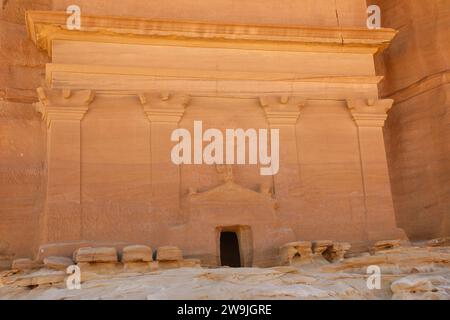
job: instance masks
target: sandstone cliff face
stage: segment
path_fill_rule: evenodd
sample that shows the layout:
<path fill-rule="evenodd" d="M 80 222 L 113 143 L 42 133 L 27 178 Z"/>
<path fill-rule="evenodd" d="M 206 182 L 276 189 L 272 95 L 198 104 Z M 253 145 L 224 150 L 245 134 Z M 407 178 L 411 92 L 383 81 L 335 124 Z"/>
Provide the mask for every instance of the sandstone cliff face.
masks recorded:
<path fill-rule="evenodd" d="M 450 213 L 450 91 L 449 79 L 450 57 L 450 44 L 448 40 L 450 33 L 450 6 L 448 1 L 439 1 L 401 0 L 397 1 L 377 0 L 367 2 L 379 5 L 382 11 L 382 26 L 398 29 L 399 33 L 389 48 L 378 59 L 378 73 L 385 75 L 385 79 L 380 88 L 382 96 L 394 99 L 395 104 L 390 113 L 385 128 L 385 135 L 394 201 L 399 227 L 404 228 L 411 239 L 423 239 L 450 233 L 449 217 Z"/>
<path fill-rule="evenodd" d="M 17 257 L 31 255 L 34 251 L 34 246 L 37 233 L 39 212 L 42 206 L 45 158 L 45 128 L 39 116 L 35 111 L 32 103 L 36 101 L 35 88 L 40 85 L 47 57 L 45 53 L 40 52 L 28 38 L 25 26 L 24 14 L 26 9 L 43 10 L 51 8 L 51 1 L 21 1 L 3 0 L 0 9 L 0 168 L 0 179 L 1 183 L 0 192 L 0 241 L 9 247 L 9 253 L 15 253 Z"/>

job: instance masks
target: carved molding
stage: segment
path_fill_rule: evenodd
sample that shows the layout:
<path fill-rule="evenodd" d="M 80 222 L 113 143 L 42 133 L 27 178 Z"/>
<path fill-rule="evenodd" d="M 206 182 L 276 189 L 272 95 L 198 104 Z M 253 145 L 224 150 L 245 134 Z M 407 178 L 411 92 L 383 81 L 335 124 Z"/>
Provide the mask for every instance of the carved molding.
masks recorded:
<path fill-rule="evenodd" d="M 281 96 L 263 96 L 259 98 L 260 104 L 264 111 L 267 120 L 270 125 L 295 125 L 300 115 L 301 111 L 305 105 L 305 100 L 297 97 Z"/>
<path fill-rule="evenodd" d="M 173 68 L 166 69 L 136 66 L 125 66 L 78 64 L 48 63 L 46 66 L 46 81 L 51 82 L 54 78 L 54 74 L 58 74 L 65 73 L 69 74 L 76 73 L 84 75 L 92 74 L 117 76 L 124 75 L 155 78 L 160 79 L 190 79 L 210 81 L 215 81 L 220 80 L 227 81 L 231 80 L 236 81 L 271 81 L 295 83 L 315 83 L 338 84 L 351 84 L 378 85 L 384 78 L 384 76 L 368 75 L 338 75 L 316 74 L 305 75 L 294 72 L 263 72 L 245 71 L 225 70 Z"/>
<path fill-rule="evenodd" d="M 89 106 L 95 98 L 95 91 L 89 90 L 79 90 L 75 91 L 66 89 L 61 90 L 55 89 L 50 89 L 39 87 L 37 91 L 39 102 L 35 103 L 36 111 L 42 114 L 43 120 L 47 122 L 47 126 L 50 127 L 52 121 L 61 120 L 74 120 L 81 121 L 88 110 Z"/>
<path fill-rule="evenodd" d="M 371 99 L 359 99 L 355 100 L 347 100 L 347 105 L 353 118 L 353 119 L 358 127 L 383 127 L 387 118 L 387 113 L 392 107 L 394 100 L 390 99 L 379 100 Z"/>
<path fill-rule="evenodd" d="M 301 75 L 296 73 L 274 72 L 257 72 L 189 69 L 169 68 L 158 69 L 142 67 L 115 66 L 111 65 L 103 66 L 88 64 L 60 64 L 48 63 L 46 67 L 46 81 L 53 88 L 90 88 L 101 94 L 118 93 L 131 96 L 137 95 L 141 92 L 180 91 L 180 85 L 181 81 L 184 87 L 189 89 L 189 94 L 193 96 L 208 97 L 229 97 L 256 99 L 268 93 L 279 95 L 300 96 L 312 100 L 337 100 L 371 98 L 378 98 L 378 92 L 377 85 L 383 77 L 370 75 L 366 76 L 339 75 L 333 76 L 322 74 Z M 105 77 L 109 81 L 104 81 Z"/>
<path fill-rule="evenodd" d="M 179 123 L 184 115 L 185 109 L 189 104 L 190 98 L 188 95 L 180 94 L 160 93 L 162 94 L 140 93 L 138 96 L 149 121 L 153 123 Z"/>
<path fill-rule="evenodd" d="M 140 44 L 194 46 L 224 48 L 243 48 L 261 50 L 307 51 L 369 53 L 373 54 L 387 47 L 396 34 L 396 30 L 384 28 L 376 30 L 369 30 L 365 28 L 353 28 L 331 27 L 323 28 L 299 26 L 227 24 L 162 20 L 155 20 L 133 17 L 115 17 L 82 15 L 83 22 L 81 31 L 68 31 L 66 25 L 67 16 L 66 12 L 42 11 L 27 11 L 26 18 L 28 32 L 31 40 L 51 56 L 52 40 L 75 40 Z"/>

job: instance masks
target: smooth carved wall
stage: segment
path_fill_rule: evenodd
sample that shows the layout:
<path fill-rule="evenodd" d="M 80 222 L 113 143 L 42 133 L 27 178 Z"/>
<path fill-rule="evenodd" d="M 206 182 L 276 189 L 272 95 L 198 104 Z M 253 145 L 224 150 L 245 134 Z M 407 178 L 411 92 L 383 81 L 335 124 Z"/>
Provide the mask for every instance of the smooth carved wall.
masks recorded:
<path fill-rule="evenodd" d="M 200 230 L 212 240 L 219 222 L 212 221 L 208 231 L 201 224 L 189 226 L 192 230 L 180 229 L 180 225 L 190 224 L 189 212 L 183 212 L 185 218 L 175 222 L 163 214 L 165 208 L 152 200 L 150 153 L 150 125 L 136 97 L 118 97 L 104 96 L 96 98 L 82 122 L 81 156 L 82 238 L 89 240 L 143 242 L 158 246 L 169 242 L 183 246 L 189 255 L 189 249 L 184 242 L 191 231 L 193 238 Z M 290 241 L 298 238 L 314 240 L 318 237 L 352 241 L 360 241 L 365 238 L 364 211 L 360 160 L 358 146 L 357 129 L 344 102 L 320 101 L 310 101 L 303 110 L 296 126 L 296 143 L 300 179 L 291 191 L 292 197 L 287 200 L 280 199 L 283 204 L 276 214 L 282 227 L 290 230 Z M 223 131 L 227 128 L 268 128 L 261 106 L 256 99 L 210 98 L 193 98 L 179 126 L 189 129 L 193 137 L 193 120 L 203 120 L 204 129 L 219 128 Z M 202 192 L 215 188 L 223 183 L 221 175 L 217 173 L 215 166 L 201 165 L 181 165 L 180 197 L 186 197 L 190 188 Z M 258 191 L 261 185 L 273 186 L 273 177 L 260 176 L 258 166 L 243 165 L 233 168 L 234 181 L 239 185 L 251 190 Z M 238 222 L 240 213 L 222 206 L 220 212 Z M 206 218 L 214 216 L 218 208 L 203 208 Z M 178 236 L 164 229 L 178 225 Z M 160 136 L 169 147 L 175 145 L 166 137 Z M 254 221 L 248 222 L 251 226 L 261 218 L 254 212 Z M 197 246 L 202 247 L 205 243 L 199 240 Z M 233 225 L 231 221 L 223 224 Z"/>
<path fill-rule="evenodd" d="M 245 130 L 252 128 L 257 129 L 268 129 L 268 125 L 261 107 L 256 99 L 211 98 L 204 98 L 198 97 L 192 99 L 180 124 L 180 128 L 187 128 L 194 139 L 193 130 L 194 121 L 202 121 L 204 131 L 210 128 L 215 128 L 220 130 L 225 138 L 225 130 L 228 128 L 241 128 Z M 195 188 L 201 191 L 210 189 L 222 183 L 221 175 L 217 173 L 216 167 L 204 164 L 202 165 L 181 165 L 181 192 L 186 193 L 189 188 Z M 271 185 L 273 179 L 269 176 L 260 176 L 260 165 L 236 165 L 233 171 L 235 182 L 249 189 L 258 190 L 260 184 Z M 204 147 L 208 144 L 204 142 Z M 245 158 L 248 159 L 248 153 Z"/>
<path fill-rule="evenodd" d="M 156 230 L 157 219 L 151 215 L 150 188 L 150 131 L 149 124 L 137 97 L 107 97 L 98 97 L 89 107 L 89 111 L 82 122 L 81 155 L 81 166 L 82 238 L 94 240 L 139 242 L 150 237 Z"/>
<path fill-rule="evenodd" d="M 431 0 L 433 1 L 409 0 L 390 1 L 379 0 L 368 2 L 380 5 L 382 12 L 383 27 L 390 27 L 398 29 L 399 33 L 391 45 L 377 60 L 378 73 L 384 74 L 386 78 L 380 85 L 381 96 L 393 98 L 396 102 L 389 115 L 385 129 L 386 142 L 394 201 L 399 226 L 405 229 L 410 239 L 424 239 L 450 235 L 450 58 L 449 54 L 450 50 L 450 7 L 448 1 Z"/>
<path fill-rule="evenodd" d="M 357 129 L 344 102 L 322 101 L 310 101 L 302 112 L 299 122 L 296 127 L 301 186 L 298 197 L 292 205 L 292 215 L 296 215 L 295 222 L 298 229 L 297 236 L 302 238 L 306 236 L 310 238 L 317 237 L 327 238 L 327 234 L 333 233 L 336 238 L 351 240 L 360 240 L 365 238 L 364 213 L 364 199 L 358 143 Z"/>
<path fill-rule="evenodd" d="M 252 234 L 253 264 L 263 266 L 275 263 L 277 248 L 284 243 L 300 239 L 310 240 L 327 238 L 358 243 L 368 239 L 364 189 L 357 129 L 345 102 L 312 100 L 307 102 L 296 125 L 293 145 L 297 152 L 299 178 L 296 184 L 289 185 L 289 193 L 282 196 L 275 190 L 276 206 L 271 195 L 259 193 L 261 184 L 273 189 L 275 177 L 261 177 L 257 166 L 233 166 L 233 178 L 240 191 L 231 190 L 230 195 L 222 190 L 215 193 L 216 188 L 223 185 L 223 179 L 214 166 L 181 165 L 180 184 L 154 183 L 151 175 L 164 171 L 165 163 L 151 163 L 151 153 L 168 150 L 174 145 L 165 134 L 150 130 L 150 124 L 136 96 L 118 97 L 104 95 L 96 97 L 81 124 L 81 200 L 82 204 L 81 235 L 83 239 L 102 241 L 124 241 L 150 244 L 156 246 L 170 244 L 181 246 L 187 256 L 201 257 L 206 264 L 214 265 L 216 261 L 216 245 L 217 227 L 247 226 Z M 268 125 L 258 99 L 212 98 L 193 97 L 178 127 L 189 129 L 193 137 L 193 120 L 203 120 L 205 130 L 209 128 L 267 128 Z M 180 211 L 172 210 L 153 193 L 165 189 L 181 198 Z M 379 210 L 380 224 L 373 229 L 389 229 L 389 207 Z M 165 148 L 150 146 L 152 132 Z M 201 200 L 191 199 L 189 194 L 193 189 Z M 281 140 L 281 147 L 291 141 Z M 282 158 L 281 166 L 286 170 L 286 165 Z M 242 193 L 251 193 L 241 199 Z M 169 153 L 160 155 L 168 158 Z"/>
<path fill-rule="evenodd" d="M 279 207 L 275 212 L 279 226 L 278 232 L 273 224 L 268 230 L 259 231 L 273 237 L 271 247 L 278 245 L 276 237 L 281 237 L 285 242 L 300 239 L 311 240 L 330 237 L 334 239 L 361 242 L 367 237 L 364 216 L 364 201 L 357 133 L 357 129 L 344 102 L 324 101 L 309 101 L 301 113 L 295 129 L 294 146 L 297 150 L 299 179 L 297 184 L 291 186 L 290 194 L 283 197 L 277 196 Z M 231 99 L 195 98 L 191 103 L 179 127 L 192 129 L 193 121 L 201 119 L 206 128 L 267 128 L 267 124 L 260 106 L 254 99 Z M 187 225 L 187 229 L 192 228 L 192 235 L 184 238 L 196 239 L 199 229 L 206 240 L 192 241 L 192 252 L 201 251 L 204 245 L 213 241 L 216 226 L 240 224 L 247 220 L 242 218 L 242 211 L 229 208 L 230 203 L 219 208 L 209 207 L 202 209 L 209 224 Z M 202 165 L 200 166 L 182 166 L 181 191 L 184 197 L 190 187 L 204 192 L 223 183 L 213 166 Z M 273 186 L 273 177 L 260 177 L 258 166 L 234 166 L 233 170 L 236 183 L 250 189 L 257 191 L 260 185 Z M 253 219 L 246 223 L 252 228 L 264 217 L 255 206 Z M 178 229 L 181 244 L 189 253 L 191 249 L 182 239 L 183 229 Z M 219 213 L 230 220 L 215 217 Z M 290 143 L 282 139 L 281 145 Z M 287 164 L 282 161 L 281 165 L 285 168 Z M 251 203 L 244 206 L 252 208 Z"/>

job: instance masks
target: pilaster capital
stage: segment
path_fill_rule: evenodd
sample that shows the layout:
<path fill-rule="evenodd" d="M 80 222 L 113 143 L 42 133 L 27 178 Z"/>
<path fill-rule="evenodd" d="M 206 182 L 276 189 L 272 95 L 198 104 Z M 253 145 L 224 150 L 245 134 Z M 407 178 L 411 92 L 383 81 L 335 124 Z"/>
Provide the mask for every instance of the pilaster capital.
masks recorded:
<path fill-rule="evenodd" d="M 306 102 L 305 100 L 297 97 L 283 96 L 262 96 L 259 98 L 259 102 L 264 111 L 267 120 L 270 125 L 295 125 Z"/>
<path fill-rule="evenodd" d="M 91 90 L 69 90 L 49 89 L 40 87 L 37 91 L 39 102 L 34 104 L 37 112 L 41 113 L 43 118 L 47 123 L 48 128 L 51 125 L 52 121 L 61 120 L 74 120 L 81 121 L 88 110 L 88 108 L 95 98 L 95 92 Z"/>
<path fill-rule="evenodd" d="M 178 124 L 181 120 L 184 114 L 186 108 L 190 102 L 190 96 L 183 94 L 159 93 L 161 94 L 141 93 L 138 96 L 145 112 L 150 122 L 155 123 L 174 123 Z"/>
<path fill-rule="evenodd" d="M 387 113 L 392 107 L 394 100 L 390 99 L 377 100 L 375 99 L 358 99 L 356 100 L 347 100 L 347 105 L 353 118 L 353 119 L 358 127 L 383 127 L 386 119 L 387 119 Z"/>

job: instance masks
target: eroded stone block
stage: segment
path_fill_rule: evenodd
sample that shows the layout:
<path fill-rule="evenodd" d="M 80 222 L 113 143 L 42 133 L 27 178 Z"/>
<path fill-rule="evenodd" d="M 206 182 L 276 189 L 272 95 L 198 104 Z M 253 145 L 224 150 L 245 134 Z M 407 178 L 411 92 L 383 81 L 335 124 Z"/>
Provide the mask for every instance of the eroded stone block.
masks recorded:
<path fill-rule="evenodd" d="M 299 241 L 297 242 L 292 242 L 285 245 L 281 247 L 280 252 L 280 256 L 281 264 L 283 265 L 304 264 L 312 262 L 312 251 L 311 247 L 312 245 L 310 241 Z"/>
<path fill-rule="evenodd" d="M 68 266 L 73 265 L 74 263 L 72 259 L 65 257 L 60 257 L 50 256 L 52 257 L 48 257 L 44 258 L 44 265 L 48 268 L 58 270 L 66 270 Z"/>
<path fill-rule="evenodd" d="M 337 243 L 333 243 L 333 245 L 324 251 L 322 255 L 323 255 L 325 259 L 332 263 L 342 261 L 344 260 L 344 257 L 347 251 L 351 248 L 351 244 L 346 242 L 335 242 Z"/>
<path fill-rule="evenodd" d="M 320 255 L 330 247 L 333 245 L 333 241 L 329 240 L 317 240 L 312 242 L 312 250 L 315 255 Z"/>
<path fill-rule="evenodd" d="M 87 247 L 83 247 L 76 250 L 75 255 L 75 260 L 77 263 L 82 262 L 111 262 L 113 263 L 118 261 L 117 252 L 115 248 L 111 247 L 101 247 L 97 248 Z"/>
<path fill-rule="evenodd" d="M 153 255 L 152 249 L 150 247 L 143 245 L 134 245 L 130 246 L 124 247 L 122 255 L 122 262 L 149 262 L 153 261 L 152 255 Z"/>
<path fill-rule="evenodd" d="M 157 250 L 157 261 L 178 261 L 183 260 L 182 252 L 178 247 L 172 246 L 162 246 L 164 247 L 159 247 Z"/>

